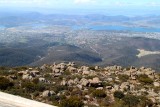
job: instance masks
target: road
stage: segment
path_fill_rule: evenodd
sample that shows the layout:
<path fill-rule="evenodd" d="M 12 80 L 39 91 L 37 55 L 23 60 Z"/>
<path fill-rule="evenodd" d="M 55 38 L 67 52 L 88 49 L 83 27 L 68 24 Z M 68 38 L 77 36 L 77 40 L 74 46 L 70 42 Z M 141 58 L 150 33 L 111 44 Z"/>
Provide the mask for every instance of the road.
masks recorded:
<path fill-rule="evenodd" d="M 55 107 L 57 106 L 53 106 L 39 102 L 31 100 L 17 96 L 12 95 L 1 92 L 0 93 L 0 107 Z"/>

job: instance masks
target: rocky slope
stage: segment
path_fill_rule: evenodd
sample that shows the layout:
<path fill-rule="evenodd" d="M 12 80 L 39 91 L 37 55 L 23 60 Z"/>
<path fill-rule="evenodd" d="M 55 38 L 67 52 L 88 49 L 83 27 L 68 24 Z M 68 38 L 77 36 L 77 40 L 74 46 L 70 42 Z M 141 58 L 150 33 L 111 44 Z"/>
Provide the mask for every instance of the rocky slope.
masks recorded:
<path fill-rule="evenodd" d="M 19 95 L 28 98 L 57 106 L 64 107 L 83 107 L 81 106 L 90 107 L 99 107 L 97 106 L 104 107 L 160 107 L 160 74 L 152 69 L 143 67 L 139 68 L 132 67 L 124 68 L 120 66 L 109 66 L 102 68 L 98 66 L 91 67 L 85 66 L 77 66 L 72 62 L 67 63 L 63 63 L 48 65 L 44 65 L 40 67 L 34 67 L 30 68 L 28 67 L 8 68 L 0 67 L 0 89 L 5 92 L 12 93 L 10 94 Z"/>

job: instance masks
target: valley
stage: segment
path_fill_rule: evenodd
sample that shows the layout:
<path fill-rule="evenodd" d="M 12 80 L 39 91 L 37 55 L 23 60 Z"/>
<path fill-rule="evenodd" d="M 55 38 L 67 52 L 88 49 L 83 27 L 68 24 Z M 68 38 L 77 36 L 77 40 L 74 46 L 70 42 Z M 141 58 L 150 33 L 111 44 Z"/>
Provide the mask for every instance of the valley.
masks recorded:
<path fill-rule="evenodd" d="M 45 64 L 52 64 L 55 62 L 64 62 L 73 61 L 81 65 L 85 64 L 90 65 L 97 65 L 101 66 L 112 65 L 118 65 L 126 67 L 131 66 L 141 67 L 140 66 L 150 67 L 158 71 L 160 70 L 160 54 L 148 54 L 142 57 L 136 56 L 142 53 L 137 49 L 141 49 L 150 52 L 156 52 L 160 51 L 160 33 L 156 24 L 149 22 L 153 19 L 150 17 L 145 18 L 146 23 L 142 25 L 138 25 L 137 22 L 143 22 L 144 18 L 136 19 L 135 17 L 129 18 L 130 17 L 108 16 L 95 16 L 91 16 L 61 15 L 44 15 L 35 13 L 31 13 L 28 15 L 18 16 L 12 17 L 14 21 L 7 22 L 11 17 L 4 19 L 2 16 L 0 22 L 2 26 L 0 32 L 0 66 L 39 66 Z M 158 19 L 158 15 L 156 18 Z M 151 31 L 147 29 L 153 30 Z"/>

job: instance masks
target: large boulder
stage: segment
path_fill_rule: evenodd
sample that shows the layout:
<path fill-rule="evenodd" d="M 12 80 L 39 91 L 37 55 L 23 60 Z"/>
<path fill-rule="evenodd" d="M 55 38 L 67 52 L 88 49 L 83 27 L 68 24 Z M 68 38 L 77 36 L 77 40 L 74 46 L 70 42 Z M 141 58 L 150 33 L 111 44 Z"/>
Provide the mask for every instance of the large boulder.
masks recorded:
<path fill-rule="evenodd" d="M 73 62 L 69 62 L 67 66 L 71 66 L 71 67 L 75 66 L 75 63 Z"/>
<path fill-rule="evenodd" d="M 35 70 L 29 72 L 35 75 L 39 75 L 41 73 L 39 72 L 41 71 Z"/>
<path fill-rule="evenodd" d="M 100 67 L 99 66 L 95 66 L 95 70 L 98 70 Z"/>
<path fill-rule="evenodd" d="M 77 72 L 79 71 L 75 68 L 71 66 L 69 67 L 68 68 L 69 72 Z"/>
<path fill-rule="evenodd" d="M 44 65 L 40 67 L 40 70 L 44 71 L 48 69 L 46 68 L 48 68 L 46 64 L 44 64 Z"/>
<path fill-rule="evenodd" d="M 60 71 L 60 69 L 58 69 L 54 67 L 53 66 L 52 71 L 55 73 L 59 73 Z"/>
<path fill-rule="evenodd" d="M 15 75 L 10 75 L 9 78 L 13 80 L 16 80 L 17 78 L 17 76 Z"/>
<path fill-rule="evenodd" d="M 50 92 L 51 91 L 47 90 L 42 93 L 42 97 L 49 97 L 50 96 Z"/>
<path fill-rule="evenodd" d="M 82 75 L 89 75 L 90 73 L 90 71 L 85 71 L 87 70 L 83 71 Z"/>
<path fill-rule="evenodd" d="M 66 83 L 70 86 L 74 85 L 74 81 L 70 79 L 70 80 Z"/>
<path fill-rule="evenodd" d="M 41 77 L 39 78 L 39 82 L 46 82 L 46 79 Z"/>
<path fill-rule="evenodd" d="M 90 70 L 89 67 L 85 66 L 83 66 L 80 68 L 84 71 L 89 71 Z"/>
<path fill-rule="evenodd" d="M 153 83 L 155 87 L 160 87 L 160 83 L 159 82 L 155 82 Z"/>
<path fill-rule="evenodd" d="M 83 78 L 80 80 L 80 84 L 83 86 L 87 86 L 89 83 L 89 81 L 87 79 Z"/>
<path fill-rule="evenodd" d="M 62 73 L 56 73 L 55 72 L 54 77 L 58 77 L 62 75 Z"/>
<path fill-rule="evenodd" d="M 49 97 L 57 93 L 53 92 L 55 91 L 51 91 L 47 90 L 42 93 L 42 97 Z"/>
<path fill-rule="evenodd" d="M 139 69 L 136 73 L 136 75 L 139 75 L 137 76 L 142 75 L 145 73 L 143 71 L 142 73 Z"/>
<path fill-rule="evenodd" d="M 96 77 L 91 80 L 90 81 L 91 84 L 97 84 L 101 83 L 101 82 L 98 77 Z"/>
<path fill-rule="evenodd" d="M 64 63 L 60 63 L 59 65 L 60 69 L 64 70 L 67 69 L 67 65 Z"/>
<path fill-rule="evenodd" d="M 28 71 L 20 71 L 19 70 L 18 75 L 22 76 L 23 75 L 28 74 Z"/>
<path fill-rule="evenodd" d="M 62 80 L 60 84 L 61 85 L 66 86 L 67 84 L 66 80 Z"/>
<path fill-rule="evenodd" d="M 114 80 L 111 78 L 107 78 L 107 82 L 108 81 L 110 82 Z"/>
<path fill-rule="evenodd" d="M 80 89 L 82 89 L 83 86 L 78 84 L 77 87 Z"/>
<path fill-rule="evenodd" d="M 98 77 L 96 77 L 94 78 L 89 80 L 89 84 L 90 82 L 89 86 L 97 88 L 98 87 L 102 87 L 102 81 L 100 81 Z"/>
<path fill-rule="evenodd" d="M 77 78 L 75 78 L 74 81 L 75 84 L 78 84 L 79 83 L 79 79 Z"/>
<path fill-rule="evenodd" d="M 145 74 L 148 75 L 152 75 L 156 72 L 155 71 L 149 68 L 147 69 L 145 69 Z"/>
<path fill-rule="evenodd" d="M 114 84 L 116 85 L 113 86 L 115 90 L 119 90 L 119 85 Z"/>
<path fill-rule="evenodd" d="M 123 91 L 125 90 L 123 89 L 129 89 L 130 87 L 128 82 L 123 82 L 120 86 L 120 90 Z"/>
<path fill-rule="evenodd" d="M 28 74 L 27 74 L 26 74 L 22 76 L 22 79 L 25 80 L 30 80 L 34 78 L 30 75 Z"/>

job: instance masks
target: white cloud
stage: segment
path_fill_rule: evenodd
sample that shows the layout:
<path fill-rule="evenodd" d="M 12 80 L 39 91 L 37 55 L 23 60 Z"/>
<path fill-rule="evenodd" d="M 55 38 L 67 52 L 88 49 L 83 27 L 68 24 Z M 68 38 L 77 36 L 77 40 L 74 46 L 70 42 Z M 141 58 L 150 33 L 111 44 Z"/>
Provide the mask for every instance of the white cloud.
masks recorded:
<path fill-rule="evenodd" d="M 95 3 L 95 0 L 74 0 L 74 3 L 77 4 L 82 4 L 91 3 Z"/>
<path fill-rule="evenodd" d="M 147 6 L 156 6 L 154 7 L 159 6 L 160 6 L 160 3 L 158 2 L 152 2 L 147 4 L 149 5 Z"/>
<path fill-rule="evenodd" d="M 28 3 L 26 4 L 35 3 L 45 3 L 45 0 L 0 0 L 0 3 L 6 3 L 10 4 L 19 3 Z"/>
<path fill-rule="evenodd" d="M 30 6 L 30 7 L 34 5 L 35 6 L 41 7 L 45 6 L 43 7 L 51 5 L 51 1 L 53 0 L 0 0 L 0 7 L 1 5 L 6 6 L 6 5 L 13 6 L 19 6 L 17 5 L 22 6 Z"/>

